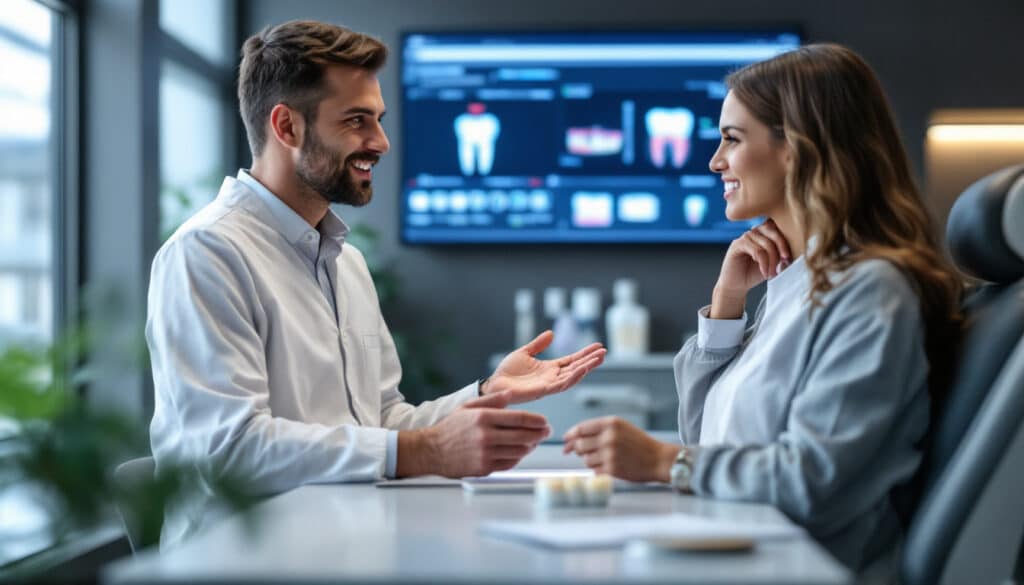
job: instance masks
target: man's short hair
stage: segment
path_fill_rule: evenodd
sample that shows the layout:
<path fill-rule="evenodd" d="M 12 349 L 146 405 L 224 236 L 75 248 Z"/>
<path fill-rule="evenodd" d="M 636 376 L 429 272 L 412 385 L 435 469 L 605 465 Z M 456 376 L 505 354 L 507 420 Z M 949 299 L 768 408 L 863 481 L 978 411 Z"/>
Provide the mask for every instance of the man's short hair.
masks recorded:
<path fill-rule="evenodd" d="M 283 103 L 299 111 L 310 125 L 315 121 L 318 103 L 324 98 L 323 79 L 326 66 L 338 64 L 353 66 L 376 72 L 385 64 L 388 51 L 386 46 L 376 38 L 339 26 L 313 21 L 300 21 L 296 20 L 269 27 L 247 39 L 243 46 L 239 75 L 238 92 L 240 111 L 247 133 L 250 148 L 254 157 L 260 155 L 266 143 L 266 123 L 274 106 Z"/>

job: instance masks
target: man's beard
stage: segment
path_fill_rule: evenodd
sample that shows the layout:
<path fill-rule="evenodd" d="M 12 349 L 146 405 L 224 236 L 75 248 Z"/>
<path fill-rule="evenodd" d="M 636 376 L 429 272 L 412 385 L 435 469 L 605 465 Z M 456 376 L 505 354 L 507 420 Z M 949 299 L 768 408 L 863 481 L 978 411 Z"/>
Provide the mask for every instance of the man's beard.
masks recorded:
<path fill-rule="evenodd" d="M 358 181 L 350 174 L 348 162 L 353 158 L 374 161 L 379 157 L 369 153 L 353 153 L 344 162 L 338 153 L 332 151 L 320 142 L 314 132 L 308 132 L 305 138 L 296 172 L 299 179 L 328 202 L 349 205 L 356 207 L 365 206 L 372 198 L 373 193 L 371 181 Z"/>

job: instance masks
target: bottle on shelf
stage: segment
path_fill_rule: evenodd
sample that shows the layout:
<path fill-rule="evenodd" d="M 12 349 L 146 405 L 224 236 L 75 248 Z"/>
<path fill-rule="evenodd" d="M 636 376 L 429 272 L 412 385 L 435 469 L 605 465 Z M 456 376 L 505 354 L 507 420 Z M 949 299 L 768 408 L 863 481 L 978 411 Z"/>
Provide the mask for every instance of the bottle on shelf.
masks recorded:
<path fill-rule="evenodd" d="M 528 289 L 520 289 L 515 292 L 514 304 L 516 317 L 515 318 L 515 347 L 518 348 L 532 340 L 535 336 L 536 332 L 533 308 L 534 304 L 534 294 L 532 290 Z"/>
<path fill-rule="evenodd" d="M 553 356 L 561 356 L 573 352 L 577 347 L 578 329 L 566 302 L 566 292 L 564 288 L 558 287 L 548 287 L 544 293 L 544 311 L 546 318 L 550 320 L 554 336 L 552 344 L 546 352 Z"/>
<path fill-rule="evenodd" d="M 578 329 L 578 333 L 575 346 L 573 351 L 600 340 L 597 328 L 597 324 L 601 311 L 600 291 L 595 288 L 580 287 L 573 290 L 572 297 L 572 314 Z"/>
<path fill-rule="evenodd" d="M 637 284 L 635 280 L 623 278 L 615 281 L 613 287 L 614 304 L 607 309 L 605 328 L 607 337 L 608 355 L 611 359 L 634 358 L 648 354 L 649 312 L 637 302 Z"/>

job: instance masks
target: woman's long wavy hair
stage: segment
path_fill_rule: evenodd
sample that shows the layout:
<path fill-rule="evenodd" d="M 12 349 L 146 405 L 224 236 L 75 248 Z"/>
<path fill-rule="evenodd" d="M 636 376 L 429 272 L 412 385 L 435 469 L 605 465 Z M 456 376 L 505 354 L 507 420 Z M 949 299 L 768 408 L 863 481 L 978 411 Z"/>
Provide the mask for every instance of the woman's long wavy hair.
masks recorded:
<path fill-rule="evenodd" d="M 828 274 L 845 270 L 858 261 L 875 258 L 887 259 L 908 276 L 918 296 L 926 331 L 926 351 L 930 364 L 929 386 L 934 400 L 940 404 L 950 381 L 963 322 L 959 306 L 964 284 L 945 258 L 937 242 L 936 233 L 911 174 L 909 162 L 884 91 L 869 65 L 853 51 L 835 44 L 813 44 L 743 68 L 727 76 L 726 83 L 737 99 L 759 120 L 786 142 L 792 156 L 786 179 L 786 199 L 807 236 L 816 236 L 816 244 L 805 259 L 812 277 L 811 301 L 818 305 L 820 296 L 834 288 Z"/>

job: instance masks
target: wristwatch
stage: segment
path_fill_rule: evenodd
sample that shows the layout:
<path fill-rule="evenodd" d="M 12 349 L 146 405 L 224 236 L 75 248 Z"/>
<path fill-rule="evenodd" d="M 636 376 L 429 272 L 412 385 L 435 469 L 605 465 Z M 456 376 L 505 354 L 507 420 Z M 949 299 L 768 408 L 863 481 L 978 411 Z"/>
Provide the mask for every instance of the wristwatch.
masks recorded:
<path fill-rule="evenodd" d="M 691 482 L 694 466 L 696 453 L 691 449 L 684 445 L 678 453 L 670 470 L 670 480 L 672 487 L 682 494 L 692 494 Z"/>

